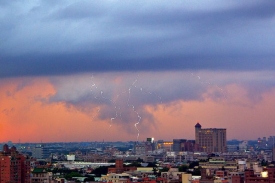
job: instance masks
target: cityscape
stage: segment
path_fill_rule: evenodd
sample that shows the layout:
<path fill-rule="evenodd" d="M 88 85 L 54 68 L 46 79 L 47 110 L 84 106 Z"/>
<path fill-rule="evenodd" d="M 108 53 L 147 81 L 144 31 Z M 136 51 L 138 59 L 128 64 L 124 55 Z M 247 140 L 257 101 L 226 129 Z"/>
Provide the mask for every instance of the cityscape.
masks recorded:
<path fill-rule="evenodd" d="M 170 182 L 185 183 L 195 183 L 200 182 L 215 183 L 220 182 L 224 183 L 263 182 L 272 182 L 274 178 L 275 168 L 275 151 L 274 142 L 275 136 L 265 137 L 247 141 L 231 140 L 227 140 L 226 135 L 227 130 L 223 128 L 203 128 L 199 122 L 194 127 L 194 135 L 195 139 L 173 139 L 169 141 L 157 140 L 152 137 L 148 137 L 142 141 L 112 142 L 69 142 L 41 143 L 13 143 L 10 141 L 3 145 L 3 149 L 0 153 L 0 167 L 1 171 L 0 178 L 2 182 L 49 182 L 117 182 L 121 183 L 134 182 L 155 182 L 166 183 Z"/>
<path fill-rule="evenodd" d="M 0 6 L 0 183 L 130 183 L 275 183 L 275 117 L 274 113 L 275 105 L 275 0 L 256 1 L 214 0 L 204 0 L 190 1 L 184 0 L 160 1 L 133 0 L 129 1 L 117 0 L 104 0 L 96 1 L 84 0 L 32 1 L 24 0 L 16 1 L 1 0 Z"/>

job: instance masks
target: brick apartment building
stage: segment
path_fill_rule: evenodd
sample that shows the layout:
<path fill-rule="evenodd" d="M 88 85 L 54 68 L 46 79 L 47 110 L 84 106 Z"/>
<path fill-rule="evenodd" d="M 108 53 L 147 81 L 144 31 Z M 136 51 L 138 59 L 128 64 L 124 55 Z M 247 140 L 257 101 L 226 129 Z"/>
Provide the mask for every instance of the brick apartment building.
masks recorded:
<path fill-rule="evenodd" d="M 265 168 L 261 174 L 260 178 L 259 176 L 255 175 L 253 170 L 246 170 L 245 173 L 245 180 L 243 180 L 247 183 L 275 183 L 275 168 L 274 167 L 270 168 Z"/>
<path fill-rule="evenodd" d="M 232 183 L 275 183 L 275 167 L 270 167 L 268 168 L 264 168 L 262 172 L 261 171 L 261 175 L 255 174 L 253 169 L 249 169 L 245 170 L 244 175 L 236 175 L 232 176 Z"/>
<path fill-rule="evenodd" d="M 9 182 L 16 183 L 30 183 L 30 162 L 28 158 L 27 158 L 23 155 L 19 153 L 18 152 L 15 147 L 11 147 L 10 149 L 6 143 L 3 147 L 3 151 L 0 151 L 0 183 L 5 183 Z"/>
<path fill-rule="evenodd" d="M 124 167 L 123 162 L 123 160 L 121 159 L 117 159 L 115 163 L 115 167 L 109 167 L 108 169 L 108 173 L 122 173 L 126 171 L 133 171 L 137 170 L 137 167 Z"/>

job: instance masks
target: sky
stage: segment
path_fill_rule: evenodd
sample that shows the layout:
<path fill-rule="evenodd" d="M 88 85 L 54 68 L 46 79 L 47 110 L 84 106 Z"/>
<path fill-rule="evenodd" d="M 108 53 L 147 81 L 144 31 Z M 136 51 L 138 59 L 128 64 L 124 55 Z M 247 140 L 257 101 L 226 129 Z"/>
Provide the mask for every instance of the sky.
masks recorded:
<path fill-rule="evenodd" d="M 180 1 L 155 1 L 135 0 L 131 1 L 117 0 L 89 1 L 81 0 L 61 1 L 49 0 L 45 1 L 37 0 L 30 1 L 22 0 L 9 1 L 3 0 L 0 5 L 0 142 L 51 142 L 94 141 L 143 141 L 148 137 L 153 137 L 157 140 L 194 139 L 195 133 L 194 127 L 198 121 L 205 128 L 227 128 L 227 139 L 252 140 L 264 137 L 274 136 L 275 108 L 275 0 L 225 1 L 214 0 Z"/>

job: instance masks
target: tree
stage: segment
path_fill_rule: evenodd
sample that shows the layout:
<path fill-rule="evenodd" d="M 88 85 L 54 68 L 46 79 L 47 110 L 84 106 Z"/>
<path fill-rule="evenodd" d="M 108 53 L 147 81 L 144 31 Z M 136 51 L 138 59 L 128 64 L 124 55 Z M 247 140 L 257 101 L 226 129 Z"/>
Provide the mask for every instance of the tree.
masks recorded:
<path fill-rule="evenodd" d="M 266 161 L 263 159 L 262 158 L 261 165 L 262 166 L 268 166 L 268 161 Z"/>
<path fill-rule="evenodd" d="M 116 160 L 115 159 L 111 159 L 107 162 L 110 163 L 115 163 Z"/>
<path fill-rule="evenodd" d="M 200 165 L 198 168 L 194 169 L 194 171 L 190 173 L 192 173 L 192 175 L 199 176 L 201 175 L 201 169 L 202 169 Z"/>
<path fill-rule="evenodd" d="M 166 167 L 161 167 L 163 168 L 159 168 L 157 174 L 157 176 L 161 176 L 161 172 L 168 172 L 170 168 Z"/>
<path fill-rule="evenodd" d="M 143 162 L 143 159 L 139 158 L 135 161 L 139 162 Z"/>
<path fill-rule="evenodd" d="M 170 168 L 166 167 L 161 168 L 163 169 L 159 169 L 160 174 L 162 172 L 168 172 Z"/>
<path fill-rule="evenodd" d="M 108 167 L 106 166 L 101 166 L 97 168 L 92 171 L 92 174 L 96 174 L 97 176 L 101 176 L 103 174 L 107 174 L 108 172 Z"/>
<path fill-rule="evenodd" d="M 86 182 L 87 181 L 95 181 L 94 177 L 90 177 L 90 176 L 86 178 L 85 179 L 84 181 Z"/>
<path fill-rule="evenodd" d="M 156 163 L 148 162 L 148 166 L 146 167 L 157 167 Z"/>
<path fill-rule="evenodd" d="M 82 177 L 82 175 L 80 173 L 76 172 L 72 172 L 70 173 L 66 175 L 65 174 L 65 179 L 70 180 L 73 178 L 71 177 Z"/>
<path fill-rule="evenodd" d="M 141 163 L 137 161 L 133 162 L 132 163 L 127 166 L 129 167 L 141 167 Z"/>
<path fill-rule="evenodd" d="M 199 162 L 195 161 L 194 161 L 189 164 L 189 168 L 192 169 L 196 166 L 199 166 Z"/>
<path fill-rule="evenodd" d="M 156 177 L 158 173 L 158 169 L 155 167 L 153 167 L 153 173 Z"/>
<path fill-rule="evenodd" d="M 188 166 L 184 165 L 178 167 L 180 173 L 181 172 L 187 172 L 188 168 Z"/>

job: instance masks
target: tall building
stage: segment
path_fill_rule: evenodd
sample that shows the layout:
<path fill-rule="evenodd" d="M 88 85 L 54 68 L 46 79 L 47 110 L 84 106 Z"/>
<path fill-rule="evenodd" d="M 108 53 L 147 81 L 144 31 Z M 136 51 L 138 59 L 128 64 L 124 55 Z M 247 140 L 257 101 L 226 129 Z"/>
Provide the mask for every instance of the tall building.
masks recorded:
<path fill-rule="evenodd" d="M 5 183 L 9 182 L 18 183 L 29 183 L 30 181 L 30 160 L 26 157 L 18 152 L 14 146 L 9 149 L 8 145 L 6 143 L 3 147 L 3 151 L 0 152 L 0 183 Z"/>
<path fill-rule="evenodd" d="M 195 126 L 195 142 L 197 145 L 200 151 L 211 153 L 214 152 L 226 152 L 226 129 L 220 128 L 208 128 L 202 129 L 200 124 L 198 122 Z"/>
<path fill-rule="evenodd" d="M 270 136 L 268 139 L 267 144 L 269 148 L 274 148 L 275 146 L 275 136 Z"/>

